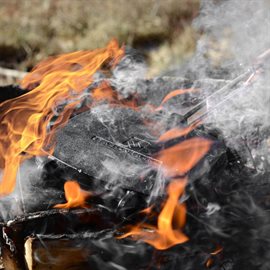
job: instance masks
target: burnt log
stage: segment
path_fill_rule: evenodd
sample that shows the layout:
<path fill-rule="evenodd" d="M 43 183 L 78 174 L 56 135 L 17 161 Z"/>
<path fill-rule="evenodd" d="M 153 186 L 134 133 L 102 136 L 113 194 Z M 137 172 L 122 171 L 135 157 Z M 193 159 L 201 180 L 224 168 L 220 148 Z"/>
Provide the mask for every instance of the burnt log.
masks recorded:
<path fill-rule="evenodd" d="M 1 247 L 4 267 L 7 269 L 28 269 L 25 267 L 24 250 L 25 239 L 33 234 L 39 235 L 40 234 L 46 234 L 50 235 L 65 234 L 88 231 L 95 232 L 106 230 L 114 227 L 117 222 L 112 214 L 104 208 L 99 207 L 94 209 L 56 209 L 40 212 L 29 214 L 1 224 L 2 232 L 0 242 L 1 240 Z"/>

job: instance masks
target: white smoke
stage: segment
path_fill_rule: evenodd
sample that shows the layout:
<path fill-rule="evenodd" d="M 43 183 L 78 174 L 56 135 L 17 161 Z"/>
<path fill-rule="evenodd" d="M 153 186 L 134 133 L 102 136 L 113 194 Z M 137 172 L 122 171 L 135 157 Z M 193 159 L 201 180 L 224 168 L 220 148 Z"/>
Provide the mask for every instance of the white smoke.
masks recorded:
<path fill-rule="evenodd" d="M 256 57 L 270 47 L 270 0 L 229 0 L 225 1 L 207 0 L 202 0 L 200 13 L 193 26 L 203 33 L 197 44 L 197 50 L 188 67 L 187 76 L 203 79 L 213 76 L 222 79 L 231 79 L 249 69 L 256 61 Z M 206 122 L 212 124 L 221 129 L 229 145 L 241 151 L 250 160 L 249 154 L 254 158 L 261 157 L 258 167 L 263 162 L 270 162 L 268 141 L 264 134 L 270 131 L 270 83 L 269 74 L 266 69 L 259 76 L 255 83 L 250 87 L 244 88 L 236 94 L 228 101 L 220 106 L 209 115 Z M 122 96 L 126 97 L 134 93 L 147 94 L 148 85 L 143 80 L 146 73 L 146 66 L 143 58 L 133 51 L 129 50 L 126 57 L 113 71 L 111 81 Z M 25 198 L 28 205 L 37 204 L 40 197 L 31 189 L 35 184 L 29 177 L 29 169 L 21 169 L 24 173 L 17 177 L 23 178 L 23 188 L 18 180 L 16 190 L 12 196 L 1 201 L 0 212 L 8 219 L 8 212 L 17 215 L 24 213 Z M 155 94 L 151 93 L 151 97 L 154 101 L 164 97 L 163 91 L 166 87 L 166 80 L 161 79 L 156 81 L 157 88 Z M 32 166 L 30 161 L 29 165 L 37 182 L 41 179 L 42 169 Z M 115 171 L 115 164 L 107 161 L 104 166 L 110 171 Z M 124 162 L 121 166 L 117 166 L 117 172 L 128 171 Z M 113 119 L 112 114 L 107 111 L 104 115 L 99 111 L 99 117 L 108 116 L 111 122 Z M 128 168 L 130 173 L 137 172 L 138 168 Z M 209 104 L 210 112 L 216 104 Z M 7 209 L 6 204 L 14 208 Z M 20 200 L 19 204 L 11 202 Z M 257 139 L 260 143 L 253 143 Z M 164 183 L 161 181 L 162 189 Z M 97 80 L 102 79 L 97 76 Z"/>
<path fill-rule="evenodd" d="M 270 0 L 261 0 L 257 1 L 251 0 L 226 0 L 222 1 L 210 0 L 201 0 L 201 10 L 199 15 L 194 22 L 194 27 L 204 33 L 198 42 L 196 56 L 190 67 L 196 70 L 203 76 L 202 72 L 206 70 L 212 64 L 213 58 L 221 58 L 216 60 L 220 60 L 218 64 L 222 67 L 229 67 L 236 66 L 236 72 L 240 70 L 247 65 L 251 65 L 256 57 L 265 50 L 270 47 Z M 229 69 L 230 75 L 237 75 L 232 73 L 233 69 Z"/>
<path fill-rule="evenodd" d="M 194 26 L 203 33 L 197 44 L 197 50 L 189 66 L 189 72 L 194 73 L 196 78 L 212 77 L 227 78 L 232 79 L 253 67 L 257 61 L 257 57 L 265 51 L 270 48 L 270 0 L 241 0 L 237 1 L 233 0 L 220 1 L 208 0 L 202 0 L 200 14 L 194 22 Z M 266 134 L 270 127 L 270 97 L 269 64 L 270 60 L 269 57 L 263 60 L 265 64 L 260 72 L 254 78 L 254 82 L 248 87 L 244 87 L 240 83 L 239 88 L 229 100 L 218 106 L 215 104 L 208 104 L 208 110 L 212 111 L 209 115 L 206 122 L 213 124 L 222 130 L 229 145 L 238 150 L 249 160 L 252 155 L 256 160 L 256 155 L 264 155 L 263 159 L 269 159 L 267 152 L 268 152 Z"/>

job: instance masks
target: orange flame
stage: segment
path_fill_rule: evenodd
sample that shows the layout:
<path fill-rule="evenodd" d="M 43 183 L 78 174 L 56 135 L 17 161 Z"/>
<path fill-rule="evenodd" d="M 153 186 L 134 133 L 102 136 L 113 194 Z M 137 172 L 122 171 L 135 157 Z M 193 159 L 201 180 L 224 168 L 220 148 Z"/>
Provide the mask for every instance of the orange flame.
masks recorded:
<path fill-rule="evenodd" d="M 172 177 L 178 175 L 182 175 L 186 173 L 194 167 L 198 162 L 209 150 L 212 143 L 211 141 L 206 139 L 200 138 L 191 138 L 180 143 L 174 146 L 172 146 L 159 152 L 157 159 L 161 161 L 163 165 L 166 170 L 167 177 Z"/>
<path fill-rule="evenodd" d="M 157 228 L 151 225 L 147 224 L 143 224 L 132 227 L 129 232 L 119 237 L 120 238 L 125 238 L 129 236 L 133 236 L 137 240 L 142 240 L 160 250 L 164 250 L 169 248 L 177 244 L 180 244 L 188 241 L 188 238 L 181 230 L 185 224 L 186 218 L 186 208 L 185 204 L 179 204 L 178 199 L 182 194 L 184 190 L 186 183 L 186 179 L 179 179 L 179 180 L 171 182 L 168 188 L 168 198 L 158 218 Z"/>
<path fill-rule="evenodd" d="M 116 91 L 115 93 L 111 87 L 110 87 L 108 83 L 104 82 L 103 82 L 100 87 L 93 90 L 91 94 L 91 96 L 94 100 L 95 101 L 103 101 L 101 100 L 113 101 L 117 98 Z"/>
<path fill-rule="evenodd" d="M 42 62 L 36 66 L 32 72 L 23 79 L 21 86 L 33 90 L 19 97 L 0 104 L 0 166 L 3 170 L 2 179 L 0 183 L 0 195 L 10 194 L 15 188 L 17 170 L 22 161 L 36 155 L 46 155 L 53 152 L 53 136 L 57 127 L 66 123 L 71 115 L 76 106 L 80 104 L 80 97 L 93 80 L 92 75 L 102 68 L 106 64 L 115 65 L 124 54 L 123 48 L 119 48 L 117 42 L 112 40 L 106 48 L 92 51 L 80 51 L 61 55 Z M 65 105 L 59 116 L 55 112 L 55 108 L 60 104 Z M 102 94 L 97 94 L 98 90 L 93 93 L 92 99 L 100 99 L 105 96 Z M 54 124 L 48 134 L 48 127 L 52 120 Z M 47 154 L 42 151 L 46 147 Z"/>
<path fill-rule="evenodd" d="M 67 181 L 64 185 L 65 197 L 67 201 L 67 203 L 62 204 L 58 204 L 53 207 L 56 208 L 67 208 L 84 207 L 86 206 L 85 203 L 86 198 L 90 196 L 91 194 L 92 193 L 82 190 L 81 189 L 79 185 L 76 181 Z"/>
<path fill-rule="evenodd" d="M 179 198 L 183 193 L 187 182 L 187 178 L 179 178 L 171 182 L 168 187 L 168 198 L 158 217 L 157 227 L 147 224 L 140 224 L 135 226 L 131 226 L 129 232 L 128 232 L 118 238 L 125 238 L 132 235 L 137 240 L 142 240 L 158 249 L 163 250 L 171 247 L 177 244 L 180 244 L 188 241 L 188 238 L 181 230 L 184 226 L 186 222 L 186 207 L 184 203 L 181 204 L 178 202 Z M 157 157 L 162 163 L 166 170 L 167 176 L 174 177 L 180 174 L 184 174 L 194 167 L 197 163 L 208 151 L 211 145 L 211 141 L 203 138 L 191 138 L 176 145 L 160 151 Z M 169 131 L 159 138 L 160 141 L 166 140 L 187 134 L 193 127 L 188 127 L 184 130 L 176 129 Z M 144 213 L 148 214 L 151 209 L 147 208 Z"/>
<path fill-rule="evenodd" d="M 219 254 L 219 253 L 223 251 L 223 248 L 222 247 L 218 247 L 215 251 L 211 252 L 210 255 L 214 256 Z M 209 268 L 212 266 L 214 261 L 213 258 L 210 257 L 206 262 L 206 267 Z"/>
<path fill-rule="evenodd" d="M 223 248 L 222 247 L 218 247 L 216 250 L 210 253 L 212 255 L 216 255 L 223 251 Z"/>
<path fill-rule="evenodd" d="M 191 92 L 195 92 L 199 90 L 194 88 L 193 88 L 190 88 L 186 89 L 177 89 L 167 94 L 163 99 L 160 105 L 156 110 L 160 110 L 165 103 L 169 100 L 176 96 L 184 94 Z"/>
<path fill-rule="evenodd" d="M 199 123 L 197 122 L 193 124 L 181 129 L 179 128 L 174 128 L 166 132 L 159 137 L 158 141 L 161 142 L 162 142 L 184 136 L 188 134 L 197 127 Z"/>
<path fill-rule="evenodd" d="M 209 258 L 206 263 L 206 267 L 209 268 L 213 265 L 213 259 L 211 258 Z"/>

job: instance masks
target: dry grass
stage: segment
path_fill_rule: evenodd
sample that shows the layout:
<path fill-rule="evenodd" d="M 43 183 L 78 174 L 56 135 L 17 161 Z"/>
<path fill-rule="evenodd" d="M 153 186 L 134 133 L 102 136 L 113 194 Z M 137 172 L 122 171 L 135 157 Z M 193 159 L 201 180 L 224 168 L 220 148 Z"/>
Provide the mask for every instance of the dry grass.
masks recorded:
<path fill-rule="evenodd" d="M 7 67 L 25 70 L 29 69 L 40 60 L 50 55 L 82 49 L 90 49 L 104 46 L 113 37 L 124 43 L 140 49 L 145 52 L 151 66 L 152 74 L 156 73 L 167 66 L 172 58 L 176 56 L 180 58 L 191 52 L 194 48 L 194 38 L 193 31 L 190 27 L 190 22 L 197 14 L 199 7 L 199 0 L 81 0 L 0 0 L 0 65 Z"/>

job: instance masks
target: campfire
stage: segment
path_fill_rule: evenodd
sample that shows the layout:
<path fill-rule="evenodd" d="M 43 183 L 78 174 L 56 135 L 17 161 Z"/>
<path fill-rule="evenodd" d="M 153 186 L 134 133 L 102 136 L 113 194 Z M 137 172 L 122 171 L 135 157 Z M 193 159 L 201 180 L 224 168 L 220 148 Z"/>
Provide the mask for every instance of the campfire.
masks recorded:
<path fill-rule="evenodd" d="M 245 93 L 252 93 L 266 82 L 269 50 L 260 55 L 253 66 L 232 80 L 218 80 L 212 79 L 194 80 L 165 77 L 146 79 L 133 75 L 132 67 L 141 66 L 141 58 L 113 40 L 103 49 L 76 52 L 53 57 L 39 63 L 22 81 L 19 87 L 6 87 L 0 91 L 14 91 L 14 98 L 3 101 L 0 105 L 0 155 L 1 177 L 0 187 L 1 201 L 1 252 L 5 269 L 260 269 L 267 269 L 269 243 L 265 237 L 269 232 L 268 197 L 268 172 L 266 161 L 258 149 L 267 142 L 269 133 L 265 129 L 263 138 L 260 133 L 239 139 L 238 149 L 230 145 L 227 135 L 219 126 L 215 126 L 218 110 L 229 110 L 232 102 Z M 244 153 L 250 153 L 248 159 Z"/>

